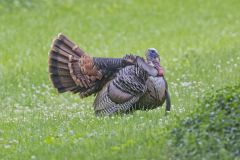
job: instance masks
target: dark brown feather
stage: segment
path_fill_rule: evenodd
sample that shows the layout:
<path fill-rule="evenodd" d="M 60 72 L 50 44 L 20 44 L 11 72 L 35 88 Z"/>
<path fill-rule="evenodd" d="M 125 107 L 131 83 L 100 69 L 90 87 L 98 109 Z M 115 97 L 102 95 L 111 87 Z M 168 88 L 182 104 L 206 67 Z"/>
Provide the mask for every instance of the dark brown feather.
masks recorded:
<path fill-rule="evenodd" d="M 60 33 L 58 36 L 59 41 L 60 40 L 70 48 L 73 49 L 71 50 L 75 52 L 74 53 L 80 57 L 85 55 L 84 51 L 80 49 L 77 45 L 68 39 L 67 37 Z"/>
<path fill-rule="evenodd" d="M 64 63 L 68 64 L 69 60 L 68 61 L 69 58 L 57 53 L 53 51 L 51 51 L 50 56 L 51 59 Z"/>
<path fill-rule="evenodd" d="M 68 64 L 52 59 L 49 59 L 49 68 L 54 67 L 64 69 L 69 70 L 68 65 Z M 50 73 L 51 75 L 51 72 Z"/>
<path fill-rule="evenodd" d="M 49 72 L 53 75 L 60 75 L 58 76 L 63 75 L 64 76 L 65 75 L 66 76 L 70 76 L 70 74 L 68 70 L 60 68 L 55 67 L 51 66 L 53 67 L 49 67 Z"/>
<path fill-rule="evenodd" d="M 53 42 L 52 49 L 53 50 L 60 53 L 60 54 L 64 54 L 65 53 L 79 58 L 79 56 L 70 48 L 59 39 L 55 39 Z"/>

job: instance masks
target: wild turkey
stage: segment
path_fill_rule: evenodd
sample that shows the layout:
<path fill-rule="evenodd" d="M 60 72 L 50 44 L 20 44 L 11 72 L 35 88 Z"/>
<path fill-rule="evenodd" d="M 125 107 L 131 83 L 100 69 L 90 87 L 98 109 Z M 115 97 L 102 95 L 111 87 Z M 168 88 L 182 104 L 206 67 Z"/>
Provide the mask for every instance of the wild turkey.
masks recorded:
<path fill-rule="evenodd" d="M 98 94 L 94 102 L 94 107 L 96 115 L 110 115 L 116 113 L 126 113 L 135 109 L 148 109 L 155 108 L 164 103 L 165 99 L 167 100 L 166 106 L 166 110 L 170 110 L 170 98 L 168 93 L 167 84 L 163 76 L 163 70 L 160 65 L 159 55 L 155 49 L 149 49 L 146 56 L 147 58 L 146 62 L 142 57 L 127 55 L 122 58 L 103 58 L 91 57 L 82 50 L 65 36 L 61 34 L 53 41 L 51 49 L 49 53 L 49 68 L 50 78 L 55 88 L 61 93 L 69 91 L 75 93 L 79 93 L 81 97 L 86 97 L 92 94 Z"/>

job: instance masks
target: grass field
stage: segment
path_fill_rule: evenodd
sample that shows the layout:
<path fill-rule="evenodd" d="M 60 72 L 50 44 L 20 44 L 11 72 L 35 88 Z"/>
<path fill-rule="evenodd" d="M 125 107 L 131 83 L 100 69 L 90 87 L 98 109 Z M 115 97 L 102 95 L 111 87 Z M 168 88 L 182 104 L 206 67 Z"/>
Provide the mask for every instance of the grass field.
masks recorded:
<path fill-rule="evenodd" d="M 175 126 L 181 127 L 179 122 L 185 119 L 185 117 L 194 113 L 196 108 L 206 92 L 213 92 L 217 89 L 227 86 L 238 85 L 240 81 L 240 4 L 238 0 L 180 1 L 176 0 L 168 1 L 119 1 L 83 1 L 66 0 L 48 1 L 0 0 L 0 159 L 123 159 L 178 159 L 173 157 L 175 149 L 169 142 L 169 135 Z M 79 99 L 78 95 L 67 94 L 59 95 L 53 88 L 48 77 L 48 53 L 52 39 L 60 32 L 68 36 L 82 48 L 93 56 L 108 57 L 121 57 L 127 53 L 131 53 L 143 56 L 147 48 L 153 47 L 159 50 L 161 57 L 161 62 L 165 69 L 172 99 L 172 110 L 168 116 L 164 115 L 165 109 L 161 108 L 146 112 L 138 111 L 130 115 L 96 118 L 92 106 L 94 97 Z M 218 159 L 223 159 L 231 157 L 228 152 L 224 152 L 225 157 L 214 157 Z M 202 158 L 207 157 L 207 152 Z"/>

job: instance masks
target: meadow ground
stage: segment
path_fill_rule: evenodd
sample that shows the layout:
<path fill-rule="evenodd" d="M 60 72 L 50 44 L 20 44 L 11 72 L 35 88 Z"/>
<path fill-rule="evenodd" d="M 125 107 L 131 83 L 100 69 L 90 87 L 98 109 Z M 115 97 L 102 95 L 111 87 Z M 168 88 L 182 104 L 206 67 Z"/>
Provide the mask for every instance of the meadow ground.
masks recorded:
<path fill-rule="evenodd" d="M 170 159 L 174 152 L 175 148 L 169 144 L 169 134 L 175 126 L 189 114 L 193 114 L 198 103 L 206 93 L 227 86 L 237 85 L 240 81 L 240 2 L 236 0 L 182 1 L 175 0 L 169 1 L 104 1 L 76 1 L 72 0 L 60 1 L 36 0 L 30 1 L 18 0 L 0 1 L 0 159 Z M 168 116 L 164 115 L 165 108 L 161 108 L 146 112 L 138 111 L 130 115 L 96 118 L 91 107 L 94 97 L 79 99 L 79 95 L 64 94 L 59 96 L 51 85 L 48 76 L 48 52 L 52 40 L 60 31 L 79 44 L 79 46 L 92 55 L 104 57 L 121 57 L 127 53 L 133 53 L 142 56 L 147 48 L 152 47 L 158 49 L 161 55 L 161 62 L 165 69 L 172 99 L 172 110 Z"/>

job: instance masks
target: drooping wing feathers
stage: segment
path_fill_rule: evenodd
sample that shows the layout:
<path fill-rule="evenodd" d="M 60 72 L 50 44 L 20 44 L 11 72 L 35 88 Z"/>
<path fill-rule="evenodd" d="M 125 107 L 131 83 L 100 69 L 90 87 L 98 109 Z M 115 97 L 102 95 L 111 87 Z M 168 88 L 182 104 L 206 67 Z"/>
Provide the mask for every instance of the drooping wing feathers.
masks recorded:
<path fill-rule="evenodd" d="M 110 115 L 118 113 L 126 113 L 133 107 L 135 103 L 139 100 L 140 96 L 132 96 L 129 100 L 125 100 L 127 101 L 121 103 L 117 103 L 110 99 L 108 89 L 108 84 L 109 84 L 108 82 L 98 94 L 95 100 L 93 105 L 94 107 L 95 113 L 97 116 L 104 115 Z"/>
<path fill-rule="evenodd" d="M 94 105 L 95 112 L 98 116 L 100 114 L 109 115 L 115 113 L 125 113 L 131 110 L 134 106 L 139 100 L 146 91 L 147 88 L 145 84 L 147 78 L 146 73 L 146 72 L 138 67 L 141 65 L 136 65 L 132 66 L 128 66 L 124 68 L 121 69 L 117 74 L 115 78 L 105 85 L 103 89 L 99 92 L 95 100 Z"/>
<path fill-rule="evenodd" d="M 108 92 L 109 98 L 113 101 L 118 104 L 118 103 L 122 103 L 127 101 L 131 99 L 133 96 L 133 95 L 127 92 L 125 92 L 118 88 L 114 83 L 110 83 L 108 87 Z"/>

